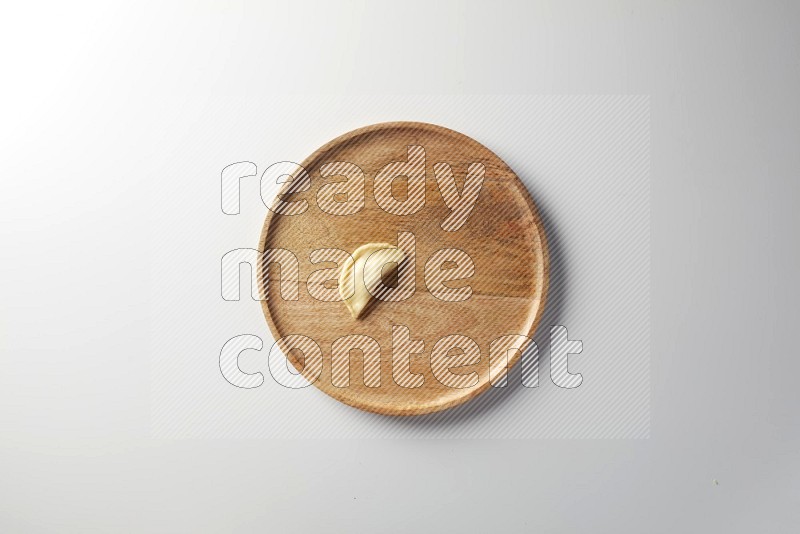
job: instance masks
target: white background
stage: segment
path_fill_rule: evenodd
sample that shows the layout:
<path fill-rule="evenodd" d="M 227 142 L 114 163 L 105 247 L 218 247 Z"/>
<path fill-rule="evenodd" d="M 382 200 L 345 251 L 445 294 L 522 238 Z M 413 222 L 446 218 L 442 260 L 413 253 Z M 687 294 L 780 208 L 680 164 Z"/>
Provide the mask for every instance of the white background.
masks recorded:
<path fill-rule="evenodd" d="M 799 368 L 793 336 L 798 318 L 798 175 L 800 160 L 797 3 L 639 3 L 559 2 L 520 5 L 441 3 L 242 5 L 203 4 L 13 5 L 0 16 L 2 170 L 2 369 L 0 379 L 0 530 L 11 532 L 163 531 L 386 532 L 430 531 L 669 532 L 676 531 L 793 532 L 800 517 L 800 396 L 795 380 Z M 273 131 L 269 95 L 322 93 L 345 96 L 435 94 L 650 94 L 651 117 L 652 271 L 651 428 L 648 440 L 411 441 L 407 440 L 160 440 L 151 438 L 151 278 L 154 197 L 177 182 L 192 190 L 210 179 L 186 165 L 234 137 L 244 159 L 270 158 L 262 138 L 239 132 Z M 311 148 L 348 129 L 344 123 L 336 131 L 312 132 Z"/>

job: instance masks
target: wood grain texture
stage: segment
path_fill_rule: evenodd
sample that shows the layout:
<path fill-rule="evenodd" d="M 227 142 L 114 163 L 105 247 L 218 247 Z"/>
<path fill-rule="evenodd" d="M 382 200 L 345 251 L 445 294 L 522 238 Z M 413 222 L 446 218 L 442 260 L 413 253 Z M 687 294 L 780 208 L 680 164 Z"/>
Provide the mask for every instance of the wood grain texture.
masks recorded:
<path fill-rule="evenodd" d="M 492 340 L 511 333 L 532 337 L 544 307 L 548 281 L 548 256 L 543 226 L 532 199 L 513 171 L 498 157 L 477 141 L 447 128 L 423 123 L 400 122 L 377 124 L 349 132 L 323 146 L 301 163 L 311 177 L 311 189 L 283 197 L 288 200 L 306 199 L 310 205 L 305 213 L 291 216 L 268 213 L 263 228 L 258 250 L 281 248 L 292 251 L 300 260 L 300 296 L 298 301 L 281 300 L 277 282 L 262 288 L 262 309 L 275 340 L 290 334 L 300 334 L 313 338 L 323 351 L 323 372 L 313 385 L 332 397 L 357 408 L 388 415 L 417 415 L 445 409 L 469 400 L 490 387 L 489 347 Z M 333 263 L 312 264 L 308 256 L 314 249 L 337 248 L 351 252 L 367 242 L 396 243 L 399 231 L 412 232 L 416 239 L 416 291 L 410 299 L 399 302 L 377 302 L 365 316 L 354 321 L 343 302 L 323 302 L 312 298 L 304 284 L 313 271 L 337 266 Z M 413 215 L 399 216 L 382 211 L 373 197 L 374 176 L 390 162 L 406 160 L 408 145 L 422 145 L 426 153 L 425 206 Z M 358 213 L 343 217 L 322 212 L 315 200 L 319 187 L 343 177 L 321 178 L 320 166 L 335 161 L 355 162 L 366 175 L 366 206 Z M 443 200 L 432 167 L 436 162 L 450 163 L 460 189 L 470 163 L 484 163 L 486 172 L 480 196 L 466 223 L 456 232 L 445 232 L 440 225 L 450 212 Z M 472 296 L 464 302 L 446 302 L 435 298 L 425 286 L 425 262 L 442 247 L 464 250 L 476 264 L 473 277 L 447 284 L 453 287 L 472 286 Z M 480 362 L 453 370 L 455 374 L 479 373 L 476 386 L 465 388 L 449 388 L 433 375 L 430 358 L 432 349 L 440 338 L 454 334 L 466 335 L 480 346 Z M 368 335 L 378 341 L 381 348 L 380 387 L 365 387 L 361 351 L 351 351 L 349 387 L 335 387 L 331 379 L 331 345 L 337 338 L 352 334 Z M 392 378 L 392 325 L 406 325 L 413 339 L 424 341 L 424 354 L 411 356 L 411 371 L 424 375 L 424 384 L 418 388 L 400 387 Z M 299 372 L 304 372 L 303 357 L 295 350 L 286 356 Z M 271 265 L 266 273 L 260 266 L 260 279 L 278 280 L 281 271 Z M 521 354 L 515 351 L 509 360 L 509 367 L 517 362 Z M 394 190 L 395 196 L 402 197 L 403 191 Z"/>

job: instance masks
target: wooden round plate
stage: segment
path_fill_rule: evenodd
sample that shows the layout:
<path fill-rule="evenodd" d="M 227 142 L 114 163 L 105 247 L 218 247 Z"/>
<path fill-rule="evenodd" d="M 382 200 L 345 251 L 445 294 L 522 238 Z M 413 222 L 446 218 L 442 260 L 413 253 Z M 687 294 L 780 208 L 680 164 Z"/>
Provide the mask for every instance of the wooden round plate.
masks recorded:
<path fill-rule="evenodd" d="M 388 415 L 418 415 L 446 409 L 467 401 L 500 381 L 507 369 L 517 362 L 522 352 L 498 342 L 505 359 L 489 358 L 493 340 L 512 335 L 532 337 L 543 310 L 548 282 L 548 257 L 542 221 L 524 185 L 501 159 L 477 141 L 450 129 L 425 123 L 397 122 L 371 125 L 345 134 L 324 145 L 300 164 L 307 173 L 306 188 L 297 180 L 286 182 L 266 218 L 260 240 L 259 251 L 282 249 L 294 253 L 299 263 L 297 300 L 288 300 L 277 280 L 293 277 L 292 270 L 272 264 L 259 266 L 262 283 L 262 307 L 274 339 L 309 337 L 320 349 L 322 366 L 301 348 L 282 347 L 291 364 L 319 389 L 334 398 L 356 408 Z M 325 288 L 335 289 L 341 265 L 335 262 L 312 262 L 311 251 L 338 248 L 349 253 L 365 243 L 397 243 L 400 232 L 414 234 L 415 262 L 401 267 L 414 269 L 414 292 L 402 301 L 376 301 L 362 318 L 354 320 L 343 302 L 319 300 L 309 293 L 309 276 L 321 269 L 329 269 Z M 414 213 L 398 215 L 385 210 L 375 198 L 375 176 L 395 161 L 398 169 L 420 157 L 419 148 L 424 149 L 424 205 Z M 470 214 L 459 228 L 452 232 L 442 228 L 456 199 L 451 195 L 446 203 L 437 178 L 445 174 L 441 163 L 448 163 L 461 194 L 471 165 L 482 164 L 485 172 L 480 192 Z M 379 344 L 379 370 L 374 350 L 350 350 L 348 383 L 333 372 L 332 347 L 336 340 L 351 335 L 369 336 Z M 437 285 L 436 274 L 456 266 L 462 274 L 471 272 L 456 261 L 426 270 L 426 264 L 440 249 L 458 249 L 467 254 L 475 266 L 471 276 Z M 325 201 L 324 185 L 353 180 L 351 194 L 364 197 L 363 208 L 351 214 L 334 214 L 336 203 L 352 199 L 344 194 Z M 409 186 L 413 181 L 400 176 L 390 184 L 396 207 L 422 193 Z M 393 355 L 409 347 L 393 346 L 393 334 L 405 328 L 417 353 L 406 356 L 405 368 Z M 335 175 L 344 166 L 329 166 L 324 178 L 320 168 L 333 162 L 348 162 L 363 171 L 363 188 L 354 175 Z M 281 202 L 294 202 L 300 214 L 279 214 Z M 455 301 L 442 300 L 442 286 L 458 296 Z M 454 289 L 471 287 L 469 298 L 460 301 L 464 293 Z M 365 376 L 364 365 L 372 357 L 369 376 Z"/>

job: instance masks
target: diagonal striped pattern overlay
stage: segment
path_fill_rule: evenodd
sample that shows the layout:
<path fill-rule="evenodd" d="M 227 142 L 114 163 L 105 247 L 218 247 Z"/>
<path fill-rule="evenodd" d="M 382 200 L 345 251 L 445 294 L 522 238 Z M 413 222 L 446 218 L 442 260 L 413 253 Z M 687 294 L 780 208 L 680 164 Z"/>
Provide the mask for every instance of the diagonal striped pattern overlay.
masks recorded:
<path fill-rule="evenodd" d="M 643 438 L 650 436 L 650 120 L 648 96 L 570 95 L 565 96 L 478 96 L 318 97 L 320 109 L 337 109 L 336 122 L 294 153 L 210 154 L 199 156 L 210 177 L 238 179 L 242 191 L 224 187 L 220 211 L 219 189 L 200 190 L 193 210 L 179 210 L 170 204 L 177 196 L 154 198 L 153 212 L 160 214 L 152 251 L 152 434 L 159 438 L 518 438 Z M 550 246 L 551 278 L 547 308 L 533 343 L 524 348 L 523 360 L 506 374 L 503 360 L 524 345 L 524 340 L 507 338 L 492 349 L 493 386 L 484 395 L 451 410 L 414 418 L 392 418 L 361 412 L 336 402 L 310 387 L 291 389 L 278 384 L 268 361 L 284 364 L 281 349 L 292 350 L 290 345 L 276 347 L 264 324 L 258 302 L 251 300 L 247 267 L 236 277 L 233 270 L 251 257 L 247 251 L 234 253 L 222 279 L 242 281 L 227 290 L 241 299 L 229 301 L 220 298 L 220 259 L 225 252 L 251 247 L 266 210 L 254 214 L 251 197 L 259 198 L 259 177 L 275 162 L 302 159 L 309 150 L 348 128 L 391 118 L 381 114 L 391 102 L 391 109 L 409 109 L 409 118 L 442 124 L 470 135 L 497 153 L 513 169 L 527 187 L 542 215 Z M 286 129 L 295 124 L 314 130 L 306 97 L 277 97 L 275 121 Z M 332 380 L 345 384 L 347 353 L 361 350 L 368 365 L 379 350 L 364 336 L 341 341 Z M 327 170 L 332 178 L 341 176 L 339 202 L 326 207 L 332 211 L 358 209 L 359 194 L 345 186 L 360 170 L 341 165 Z M 472 350 L 468 340 L 455 336 L 440 348 L 442 362 L 468 361 Z M 551 335 L 562 345 L 581 340 L 581 352 L 551 365 Z M 445 278 L 452 269 L 467 277 L 470 268 L 454 252 L 449 259 L 437 258 L 438 273 Z M 239 334 L 255 334 L 264 344 L 251 337 L 238 338 L 234 346 L 243 350 L 237 364 L 226 358 L 221 370 L 220 347 Z M 307 186 L 306 175 L 285 163 L 270 170 L 271 175 L 291 177 L 298 192 Z M 252 389 L 231 386 L 223 374 L 235 372 L 234 366 L 255 377 L 247 384 L 263 383 Z M 399 172 L 409 173 L 409 188 L 424 154 L 410 153 Z M 394 377 L 367 368 L 363 379 L 369 388 Z M 317 348 L 302 338 L 290 340 L 311 355 L 306 362 L 315 370 Z M 396 332 L 399 348 L 415 351 L 413 333 Z M 570 389 L 563 387 L 568 372 L 582 375 L 580 386 Z M 338 261 L 345 256 L 323 251 L 315 261 Z M 336 296 L 324 289 L 322 273 L 317 283 L 320 300 Z M 398 368 L 397 376 L 413 387 L 416 376 Z M 441 375 L 436 379 L 469 381 L 469 375 Z M 287 266 L 287 275 L 294 276 L 292 258 L 280 258 Z M 440 167 L 436 178 L 447 182 L 447 169 Z M 468 169 L 474 180 L 483 179 L 479 169 Z M 190 218 L 191 233 L 178 217 Z M 304 209 L 295 203 L 284 209 Z M 426 178 L 435 178 L 431 165 Z M 439 268 L 451 261 L 454 269 Z"/>

